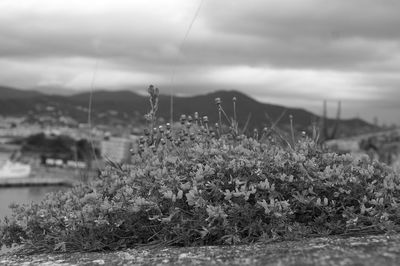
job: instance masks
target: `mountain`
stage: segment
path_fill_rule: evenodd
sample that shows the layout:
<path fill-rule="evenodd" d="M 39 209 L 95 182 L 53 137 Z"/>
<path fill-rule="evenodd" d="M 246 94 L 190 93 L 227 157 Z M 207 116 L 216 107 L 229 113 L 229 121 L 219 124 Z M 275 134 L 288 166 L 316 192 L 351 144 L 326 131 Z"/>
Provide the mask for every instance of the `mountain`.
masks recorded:
<path fill-rule="evenodd" d="M 196 110 L 200 116 L 208 116 L 210 121 L 217 122 L 219 117 L 215 100 L 218 97 L 222 99 L 222 105 L 223 109 L 229 118 L 233 117 L 233 106 L 232 99 L 236 96 L 237 112 L 237 117 L 239 124 L 243 127 L 249 118 L 249 128 L 260 127 L 267 126 L 271 124 L 267 117 L 269 117 L 274 121 L 285 112 L 285 114 L 280 121 L 280 124 L 289 124 L 289 114 L 293 115 L 295 120 L 295 124 L 301 127 L 308 127 L 317 116 L 303 109 L 289 108 L 276 105 L 261 103 L 238 91 L 218 91 L 209 94 L 186 97 L 173 97 L 173 107 L 174 121 L 178 121 L 181 114 L 193 115 Z M 110 110 L 116 110 L 123 113 L 130 113 L 137 112 L 143 115 L 149 111 L 150 107 L 149 101 L 147 96 L 143 96 L 130 91 L 95 91 L 92 95 L 92 108 L 97 112 L 106 112 Z M 169 95 L 160 95 L 157 116 L 163 118 L 168 122 L 170 119 L 170 105 L 171 99 Z M 88 100 L 90 97 L 90 93 L 83 93 L 67 97 L 69 101 L 75 105 L 88 106 Z M 223 123 L 227 124 L 225 117 Z"/>
<path fill-rule="evenodd" d="M 38 92 L 34 91 L 19 90 L 11 87 L 0 86 L 0 114 L 5 116 L 10 115 L 14 115 L 18 116 L 23 115 L 30 111 L 37 103 L 44 102 L 48 102 L 45 95 Z"/>
<path fill-rule="evenodd" d="M 31 87 L 29 90 L 38 92 L 43 94 L 52 95 L 58 95 L 69 96 L 77 93 L 77 91 L 76 90 L 68 89 L 63 88 L 65 87 L 59 86 L 53 86 L 55 85 L 47 86 L 42 85 L 40 86 Z"/>
<path fill-rule="evenodd" d="M 42 96 L 42 94 L 36 91 L 30 90 L 20 90 L 15 88 L 4 86 L 0 86 L 0 100 L 17 99 L 25 99 L 37 97 Z"/>
<path fill-rule="evenodd" d="M 289 115 L 292 114 L 295 120 L 295 123 L 302 126 L 307 126 L 311 124 L 315 115 L 303 109 L 289 108 L 277 105 L 261 103 L 246 95 L 237 91 L 219 91 L 203 95 L 188 97 L 176 97 L 174 100 L 174 109 L 175 119 L 177 119 L 180 114 L 190 114 L 197 110 L 200 115 L 207 115 L 210 119 L 210 121 L 218 122 L 218 111 L 215 102 L 215 98 L 220 98 L 222 101 L 222 107 L 229 118 L 233 117 L 234 113 L 232 97 L 237 98 L 236 102 L 237 118 L 239 125 L 243 126 L 249 118 L 249 128 L 269 126 L 271 124 L 268 118 L 269 117 L 275 122 L 285 111 L 284 115 L 280 121 L 280 124 L 289 123 Z M 161 100 L 160 109 L 160 113 L 164 113 L 169 114 L 170 106 L 169 96 L 165 100 Z"/>
<path fill-rule="evenodd" d="M 48 95 L 33 91 L 23 91 L 6 87 L 0 87 L 0 115 L 23 115 L 29 112 L 39 115 L 52 110 L 57 110 L 57 114 L 69 116 L 80 122 L 87 122 L 89 101 L 92 97 L 91 112 L 92 119 L 96 123 L 109 123 L 117 121 L 122 124 L 144 122 L 143 115 L 149 111 L 150 106 L 148 97 L 127 90 L 119 91 L 94 91 L 91 97 L 89 92 L 70 95 Z M 269 126 L 282 116 L 278 125 L 287 128 L 290 122 L 288 115 L 292 115 L 295 127 L 300 130 L 309 129 L 313 121 L 317 121 L 321 118 L 308 111 L 298 108 L 291 108 L 259 102 L 243 93 L 236 91 L 219 91 L 211 93 L 188 97 L 173 97 L 173 105 L 174 121 L 178 121 L 181 114 L 193 115 L 196 111 L 202 116 L 207 115 L 212 123 L 218 122 L 218 113 L 215 98 L 221 98 L 223 109 L 230 119 L 233 115 L 233 96 L 237 99 L 236 103 L 238 126 L 243 128 L 247 120 L 249 129 Z M 162 118 L 166 121 L 170 121 L 170 95 L 160 95 L 157 116 Z M 342 130 L 351 131 L 362 128 L 373 128 L 372 125 L 360 119 L 341 120 L 340 126 Z M 333 125 L 334 119 L 328 119 L 328 125 Z M 223 122 L 227 125 L 227 120 L 223 117 Z"/>

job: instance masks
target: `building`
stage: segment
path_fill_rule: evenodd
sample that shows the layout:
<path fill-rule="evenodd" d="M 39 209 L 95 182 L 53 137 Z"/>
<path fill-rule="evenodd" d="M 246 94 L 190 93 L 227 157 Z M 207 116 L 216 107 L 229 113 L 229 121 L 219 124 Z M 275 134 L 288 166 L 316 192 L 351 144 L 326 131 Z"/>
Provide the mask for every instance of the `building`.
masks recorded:
<path fill-rule="evenodd" d="M 129 162 L 130 160 L 130 155 L 131 157 L 130 150 L 132 145 L 132 141 L 130 139 L 124 138 L 111 137 L 109 138 L 101 141 L 100 150 L 101 148 L 101 154 L 102 158 L 106 160 L 110 160 L 114 162 L 121 163 Z"/>

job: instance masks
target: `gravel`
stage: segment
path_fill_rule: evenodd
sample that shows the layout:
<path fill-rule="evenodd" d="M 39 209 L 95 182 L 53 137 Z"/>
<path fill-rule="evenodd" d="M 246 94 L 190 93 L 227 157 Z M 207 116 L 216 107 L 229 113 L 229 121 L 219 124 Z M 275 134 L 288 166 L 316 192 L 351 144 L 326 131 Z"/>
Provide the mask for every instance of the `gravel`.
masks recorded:
<path fill-rule="evenodd" d="M 181 248 L 173 247 L 128 249 L 120 251 L 110 252 L 77 253 L 59 254 L 42 254 L 25 256 L 9 253 L 0 256 L 0 265 L 18 266 L 43 265 L 67 266 L 78 265 L 322 265 L 400 265 L 400 234 L 387 235 L 348 237 L 335 237 L 313 238 L 296 241 L 287 241 L 268 243 L 258 243 L 250 245 L 223 246 L 187 247 Z"/>

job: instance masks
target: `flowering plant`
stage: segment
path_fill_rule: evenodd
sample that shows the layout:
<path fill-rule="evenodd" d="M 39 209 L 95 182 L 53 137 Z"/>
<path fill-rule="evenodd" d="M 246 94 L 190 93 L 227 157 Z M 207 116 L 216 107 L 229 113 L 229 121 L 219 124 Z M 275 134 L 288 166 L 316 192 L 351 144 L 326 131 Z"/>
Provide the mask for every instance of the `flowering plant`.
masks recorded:
<path fill-rule="evenodd" d="M 87 184 L 81 184 L 68 191 L 49 194 L 42 202 L 13 207 L 13 217 L 5 219 L 0 228 L 0 245 L 24 244 L 24 251 L 41 252 L 61 252 L 107 250 L 146 245 L 200 245 L 248 243 L 270 239 L 289 239 L 314 236 L 382 233 L 400 230 L 400 177 L 390 168 L 367 157 L 356 159 L 347 154 L 343 155 L 322 151 L 312 139 L 303 136 L 292 146 L 281 145 L 273 136 L 267 138 L 263 135 L 256 138 L 239 135 L 233 138 L 231 132 L 214 134 L 207 121 L 201 121 L 196 114 L 194 124 L 183 117 L 180 128 L 174 131 L 169 126 L 152 129 L 139 140 L 137 152 L 133 155 L 132 166 L 115 167 L 108 166 L 97 179 Z"/>

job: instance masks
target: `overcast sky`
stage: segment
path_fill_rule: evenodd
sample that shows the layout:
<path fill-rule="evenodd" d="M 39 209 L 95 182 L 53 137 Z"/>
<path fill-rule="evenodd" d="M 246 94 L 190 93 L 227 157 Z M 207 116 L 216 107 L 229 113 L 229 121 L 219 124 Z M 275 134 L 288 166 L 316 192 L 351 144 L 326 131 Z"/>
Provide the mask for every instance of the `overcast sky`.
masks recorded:
<path fill-rule="evenodd" d="M 323 98 L 329 100 L 330 115 L 335 115 L 336 100 L 342 100 L 343 117 L 359 117 L 372 121 L 374 116 L 378 117 L 380 123 L 400 123 L 400 1 L 395 0 L 222 0 L 0 0 L 0 84 L 22 88 L 42 87 L 60 89 L 88 90 L 94 77 L 94 89 L 110 89 L 129 88 L 145 91 L 149 84 L 155 84 L 165 93 L 171 92 L 188 95 L 223 89 L 241 90 L 260 101 L 304 108 L 321 114 Z M 195 17 L 191 30 L 187 31 Z"/>

